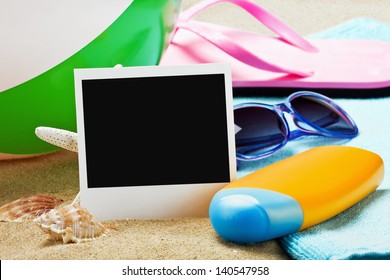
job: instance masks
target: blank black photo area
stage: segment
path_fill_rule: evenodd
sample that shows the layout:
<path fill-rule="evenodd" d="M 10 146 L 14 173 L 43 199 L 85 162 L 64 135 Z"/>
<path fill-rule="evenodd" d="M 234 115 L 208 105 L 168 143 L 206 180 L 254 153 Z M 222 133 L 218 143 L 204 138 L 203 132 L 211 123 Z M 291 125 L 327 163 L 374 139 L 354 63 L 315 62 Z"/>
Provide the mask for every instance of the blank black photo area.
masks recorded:
<path fill-rule="evenodd" d="M 87 175 L 88 188 L 163 185 L 192 184 L 230 182 L 225 82 L 223 74 L 202 74 L 197 75 L 142 77 L 82 80 L 82 87 Z"/>

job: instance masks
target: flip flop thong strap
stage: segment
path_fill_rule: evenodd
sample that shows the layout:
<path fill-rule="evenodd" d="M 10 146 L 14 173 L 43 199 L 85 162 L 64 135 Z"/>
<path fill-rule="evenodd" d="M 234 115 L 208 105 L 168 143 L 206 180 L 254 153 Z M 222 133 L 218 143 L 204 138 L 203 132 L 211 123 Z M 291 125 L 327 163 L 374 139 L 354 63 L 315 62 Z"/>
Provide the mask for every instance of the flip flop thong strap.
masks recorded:
<path fill-rule="evenodd" d="M 278 18 L 256 4 L 247 0 L 205 0 L 181 13 L 178 21 L 177 28 L 182 28 L 191 31 L 201 37 L 208 41 L 226 53 L 244 63 L 263 70 L 274 72 L 286 73 L 305 77 L 313 74 L 314 72 L 291 69 L 276 65 L 260 58 L 222 33 L 218 31 L 200 24 L 190 21 L 195 15 L 209 7 L 221 2 L 228 2 L 237 5 L 245 10 L 270 29 L 280 36 L 283 41 L 308 52 L 313 52 L 317 51 L 316 47 L 311 44 Z"/>

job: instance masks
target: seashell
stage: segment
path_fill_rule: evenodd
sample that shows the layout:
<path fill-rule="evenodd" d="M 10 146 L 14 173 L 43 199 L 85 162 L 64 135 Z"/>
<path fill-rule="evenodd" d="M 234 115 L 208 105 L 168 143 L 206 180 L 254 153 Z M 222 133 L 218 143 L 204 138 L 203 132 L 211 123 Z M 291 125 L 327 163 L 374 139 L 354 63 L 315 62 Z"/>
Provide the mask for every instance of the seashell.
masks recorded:
<path fill-rule="evenodd" d="M 0 221 L 13 222 L 19 222 L 37 217 L 43 214 L 48 212 L 57 206 L 62 203 L 62 200 L 46 195 L 33 195 L 24 197 L 6 204 L 0 207 Z"/>
<path fill-rule="evenodd" d="M 75 242 L 78 243 L 91 240 L 104 235 L 109 231 L 107 227 L 102 224 L 86 209 L 74 204 L 67 205 L 58 209 L 53 209 L 47 213 L 33 220 L 42 228 L 42 230 L 50 235 L 54 240 L 61 240 L 65 243 Z"/>

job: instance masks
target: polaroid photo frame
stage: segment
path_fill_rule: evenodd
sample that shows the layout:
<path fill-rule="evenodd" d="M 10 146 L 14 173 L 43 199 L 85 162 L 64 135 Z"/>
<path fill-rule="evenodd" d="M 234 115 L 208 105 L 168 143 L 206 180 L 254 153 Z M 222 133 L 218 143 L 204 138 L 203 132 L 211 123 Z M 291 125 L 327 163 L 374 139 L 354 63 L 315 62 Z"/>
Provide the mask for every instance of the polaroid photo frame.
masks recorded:
<path fill-rule="evenodd" d="M 191 216 L 208 216 L 209 204 L 214 194 L 221 188 L 236 178 L 236 166 L 231 72 L 229 64 L 212 64 L 161 66 L 145 66 L 110 68 L 74 69 L 75 83 L 79 161 L 80 193 L 80 203 L 100 220 L 123 219 L 169 218 Z"/>

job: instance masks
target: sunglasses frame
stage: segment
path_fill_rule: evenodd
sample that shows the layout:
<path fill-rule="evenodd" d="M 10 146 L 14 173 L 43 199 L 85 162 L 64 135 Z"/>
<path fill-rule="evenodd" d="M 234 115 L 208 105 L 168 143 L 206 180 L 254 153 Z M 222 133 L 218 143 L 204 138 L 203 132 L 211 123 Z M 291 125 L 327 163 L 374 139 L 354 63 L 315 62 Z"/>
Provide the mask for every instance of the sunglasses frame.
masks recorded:
<path fill-rule="evenodd" d="M 247 102 L 234 105 L 234 110 L 249 107 L 258 107 L 267 109 L 273 111 L 277 116 L 283 125 L 283 127 L 287 133 L 286 133 L 284 141 L 270 150 L 258 155 L 246 155 L 236 152 L 236 156 L 237 160 L 248 161 L 256 160 L 267 157 L 275 153 L 286 145 L 290 141 L 302 137 L 315 135 L 335 138 L 350 139 L 356 137 L 359 132 L 357 125 L 345 110 L 338 105 L 331 99 L 321 94 L 310 91 L 298 91 L 288 96 L 285 102 L 272 105 L 258 102 Z M 308 120 L 295 110 L 291 104 L 292 101 L 297 98 L 302 96 L 312 97 L 323 103 L 325 103 L 345 121 L 352 129 L 352 133 L 344 133 L 331 131 L 321 127 Z M 285 117 L 285 112 L 291 116 L 294 123 L 298 129 L 294 130 L 291 130 Z M 304 128 L 302 124 L 310 127 L 311 129 Z"/>

